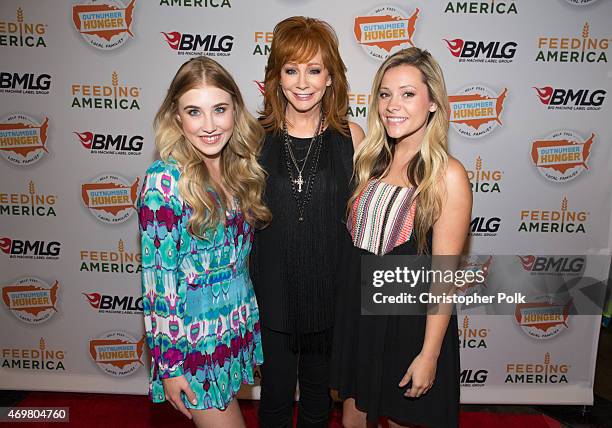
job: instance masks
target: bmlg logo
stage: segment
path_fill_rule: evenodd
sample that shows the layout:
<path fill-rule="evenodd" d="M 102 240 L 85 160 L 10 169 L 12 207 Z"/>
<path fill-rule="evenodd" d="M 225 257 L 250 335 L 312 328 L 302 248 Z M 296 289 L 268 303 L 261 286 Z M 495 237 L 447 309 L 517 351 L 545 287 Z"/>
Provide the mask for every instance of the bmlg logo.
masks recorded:
<path fill-rule="evenodd" d="M 495 41 L 474 41 L 457 38 L 452 40 L 444 39 L 450 52 L 453 56 L 459 59 L 459 62 L 475 62 L 498 63 L 511 63 L 515 56 L 518 43 L 511 41 L 507 42 Z"/>
<path fill-rule="evenodd" d="M 0 250 L 11 258 L 38 259 L 57 260 L 59 258 L 61 247 L 61 243 L 56 241 L 47 242 L 38 240 L 36 241 L 12 239 L 7 237 L 0 238 Z"/>
<path fill-rule="evenodd" d="M 461 386 L 466 387 L 481 387 L 485 385 L 488 375 L 488 370 L 480 369 L 482 370 L 466 369 L 462 369 L 460 376 L 460 382 Z"/>
<path fill-rule="evenodd" d="M 550 110 L 566 110 L 599 111 L 606 98 L 607 91 L 600 89 L 595 90 L 585 89 L 572 89 L 554 88 L 550 86 L 533 87 L 541 103 L 546 106 Z"/>
<path fill-rule="evenodd" d="M 49 94 L 49 90 L 51 85 L 51 76 L 45 73 L 41 74 L 30 73 L 4 72 L 0 72 L 0 93 L 13 94 L 30 94 L 45 95 Z"/>
<path fill-rule="evenodd" d="M 128 296 L 108 295 L 97 293 L 82 293 L 86 298 L 90 306 L 95 309 L 100 313 L 134 314 L 142 314 L 143 308 L 142 297 L 135 298 L 134 296 Z"/>
<path fill-rule="evenodd" d="M 93 154 L 131 155 L 141 155 L 144 138 L 139 135 L 129 136 L 125 134 L 120 134 L 114 135 L 110 134 L 96 133 L 89 131 L 83 132 L 74 132 L 82 146 Z"/>
<path fill-rule="evenodd" d="M 166 42 L 170 48 L 176 51 L 180 55 L 193 55 L 195 56 L 204 54 L 208 56 L 229 56 L 233 47 L 234 39 L 233 35 L 227 35 L 219 36 L 215 34 L 209 34 L 205 35 L 174 32 L 160 32 L 164 37 Z"/>
<path fill-rule="evenodd" d="M 502 220 L 498 217 L 474 217 L 470 223 L 470 236 L 476 236 L 489 237 L 496 236 L 499 229 Z"/>
<path fill-rule="evenodd" d="M 586 257 L 582 256 L 573 257 L 563 256 L 544 256 L 526 255 L 524 256 L 517 256 L 521 263 L 523 270 L 530 272 L 533 274 L 558 275 L 580 275 L 584 273 L 586 262 Z"/>

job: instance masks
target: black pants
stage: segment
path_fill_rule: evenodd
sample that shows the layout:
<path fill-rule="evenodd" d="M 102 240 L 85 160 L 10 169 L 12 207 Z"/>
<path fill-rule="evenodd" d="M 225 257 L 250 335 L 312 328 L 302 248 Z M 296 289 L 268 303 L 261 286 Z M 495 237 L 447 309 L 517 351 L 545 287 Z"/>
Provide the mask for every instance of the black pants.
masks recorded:
<path fill-rule="evenodd" d="M 262 327 L 262 344 L 264 355 L 264 363 L 261 369 L 262 373 L 259 418 L 261 428 L 283 428 L 292 426 L 293 407 L 296 388 L 296 381 L 299 380 L 299 395 L 297 427 L 301 428 L 310 427 L 327 427 L 331 406 L 331 398 L 329 392 L 328 356 L 321 354 L 297 354 L 291 351 L 287 345 L 287 334 L 275 331 Z"/>

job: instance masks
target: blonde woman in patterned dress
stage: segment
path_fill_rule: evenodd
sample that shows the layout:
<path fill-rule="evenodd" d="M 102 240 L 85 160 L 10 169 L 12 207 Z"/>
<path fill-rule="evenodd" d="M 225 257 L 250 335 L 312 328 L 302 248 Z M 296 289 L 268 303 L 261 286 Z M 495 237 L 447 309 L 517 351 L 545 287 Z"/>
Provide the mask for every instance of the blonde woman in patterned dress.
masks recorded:
<path fill-rule="evenodd" d="M 343 426 L 348 427 L 376 426 L 379 416 L 388 417 L 390 428 L 415 424 L 431 427 L 458 426 L 459 400 L 459 356 L 456 316 L 436 314 L 418 316 L 360 316 L 359 289 L 359 255 L 411 255 L 427 253 L 433 255 L 458 255 L 462 252 L 467 237 L 471 214 L 472 196 L 466 172 L 463 165 L 447 153 L 448 103 L 443 74 L 438 64 L 428 52 L 417 48 L 409 48 L 398 52 L 386 59 L 377 72 L 373 82 L 367 133 L 354 158 L 354 174 L 355 190 L 349 202 L 348 228 L 358 252 L 353 260 L 353 277 L 341 291 L 338 300 L 343 303 L 338 309 L 332 357 L 332 387 L 337 389 L 343 401 Z"/>
<path fill-rule="evenodd" d="M 248 271 L 248 258 L 252 243 L 254 225 L 266 224 L 272 216 L 261 200 L 264 184 L 264 174 L 257 162 L 257 145 L 264 134 L 257 122 L 247 111 L 236 83 L 226 70 L 212 59 L 199 57 L 183 64 L 178 71 L 155 118 L 156 144 L 160 157 L 147 171 L 139 201 L 139 219 L 142 244 L 142 283 L 145 325 L 148 345 L 151 351 L 150 397 L 155 403 L 167 400 L 199 427 L 244 427 L 244 422 L 235 397 L 242 383 L 253 384 L 255 367 L 263 362 L 257 303 Z"/>

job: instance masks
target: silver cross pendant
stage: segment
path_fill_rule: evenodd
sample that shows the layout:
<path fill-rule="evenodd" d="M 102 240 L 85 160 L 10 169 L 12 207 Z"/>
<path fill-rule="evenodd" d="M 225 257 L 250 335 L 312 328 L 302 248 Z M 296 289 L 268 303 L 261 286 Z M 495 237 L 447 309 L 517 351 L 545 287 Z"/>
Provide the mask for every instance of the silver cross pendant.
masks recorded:
<path fill-rule="evenodd" d="M 299 173 L 298 178 L 294 180 L 293 181 L 294 184 L 298 186 L 298 192 L 301 193 L 302 191 L 302 186 L 304 183 L 301 173 Z"/>

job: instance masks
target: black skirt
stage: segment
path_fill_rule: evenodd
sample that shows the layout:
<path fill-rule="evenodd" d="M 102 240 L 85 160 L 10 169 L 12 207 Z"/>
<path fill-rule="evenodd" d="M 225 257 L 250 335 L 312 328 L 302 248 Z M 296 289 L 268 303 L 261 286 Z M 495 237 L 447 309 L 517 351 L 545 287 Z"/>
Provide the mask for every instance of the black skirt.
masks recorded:
<path fill-rule="evenodd" d="M 460 369 L 458 332 L 456 315 L 451 317 L 438 358 L 434 385 L 427 393 L 418 398 L 408 398 L 403 395 L 407 388 L 397 387 L 412 361 L 421 351 L 425 335 L 426 316 L 360 316 L 360 255 L 371 254 L 364 250 L 354 249 L 342 265 L 346 267 L 345 280 L 339 284 L 331 362 L 330 387 L 337 390 L 341 399 L 354 398 L 358 409 L 367 413 L 368 422 L 374 422 L 382 415 L 402 424 L 415 424 L 434 427 L 458 427 L 459 407 L 459 383 Z M 417 254 L 413 235 L 409 241 L 395 248 L 390 254 L 397 255 Z"/>

